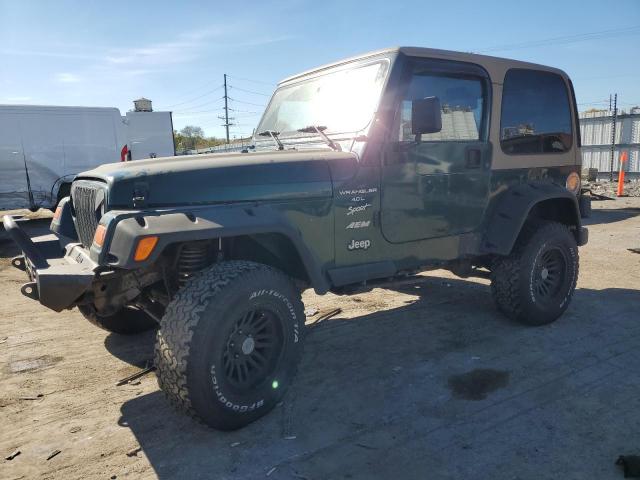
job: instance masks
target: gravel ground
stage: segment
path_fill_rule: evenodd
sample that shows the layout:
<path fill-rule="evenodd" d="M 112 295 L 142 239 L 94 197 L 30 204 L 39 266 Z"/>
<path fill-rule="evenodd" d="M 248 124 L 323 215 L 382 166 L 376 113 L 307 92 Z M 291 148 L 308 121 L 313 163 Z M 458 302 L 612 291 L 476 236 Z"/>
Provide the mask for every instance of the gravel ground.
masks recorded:
<path fill-rule="evenodd" d="M 614 198 L 616 198 L 617 190 L 619 182 L 600 181 L 598 182 L 584 182 L 582 187 L 589 189 L 594 193 Z M 632 181 L 624 182 L 624 195 L 631 197 L 640 197 L 640 181 L 636 180 Z"/>
<path fill-rule="evenodd" d="M 623 473 L 614 463 L 619 454 L 640 454 L 640 256 L 626 249 L 640 247 L 640 198 L 595 202 L 588 245 L 581 249 L 581 275 L 573 302 L 563 318 L 548 327 L 528 328 L 510 322 L 494 310 L 486 280 L 461 280 L 439 270 L 407 282 L 348 297 L 303 295 L 307 309 L 342 308 L 342 314 L 309 327 L 306 350 L 297 380 L 281 405 L 263 419 L 239 431 L 228 434 L 210 430 L 171 410 L 151 374 L 121 387 L 117 381 L 141 369 L 152 356 L 153 334 L 125 337 L 109 334 L 88 324 L 76 310 L 56 314 L 22 296 L 18 289 L 25 280 L 22 273 L 9 266 L 9 257 L 16 253 L 10 243 L 0 241 L 0 409 L 2 416 L 0 478 L 137 478 L 402 479 L 618 479 Z M 31 233 L 46 230 L 47 220 L 26 222 Z M 12 460 L 4 459 L 19 450 Z"/>

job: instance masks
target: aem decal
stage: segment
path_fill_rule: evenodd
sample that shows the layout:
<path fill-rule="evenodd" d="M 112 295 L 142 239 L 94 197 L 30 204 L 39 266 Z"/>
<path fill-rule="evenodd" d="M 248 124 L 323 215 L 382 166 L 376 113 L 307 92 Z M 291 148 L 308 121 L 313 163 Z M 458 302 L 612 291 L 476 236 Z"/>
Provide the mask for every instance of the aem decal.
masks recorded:
<path fill-rule="evenodd" d="M 366 228 L 370 226 L 371 222 L 370 220 L 367 220 L 363 221 L 356 221 L 349 223 L 346 227 L 346 229 L 355 229 Z"/>

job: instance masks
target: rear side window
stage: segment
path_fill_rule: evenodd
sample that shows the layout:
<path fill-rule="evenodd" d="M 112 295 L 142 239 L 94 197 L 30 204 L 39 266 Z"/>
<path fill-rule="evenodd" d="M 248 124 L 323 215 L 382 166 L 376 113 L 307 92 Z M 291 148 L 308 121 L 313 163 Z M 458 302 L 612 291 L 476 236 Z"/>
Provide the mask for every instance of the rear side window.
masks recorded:
<path fill-rule="evenodd" d="M 569 150 L 572 144 L 571 111 L 567 88 L 562 77 L 554 73 L 522 69 L 512 69 L 507 72 L 503 86 L 501 125 L 501 147 L 504 152 L 510 154 L 536 154 L 559 153 Z"/>

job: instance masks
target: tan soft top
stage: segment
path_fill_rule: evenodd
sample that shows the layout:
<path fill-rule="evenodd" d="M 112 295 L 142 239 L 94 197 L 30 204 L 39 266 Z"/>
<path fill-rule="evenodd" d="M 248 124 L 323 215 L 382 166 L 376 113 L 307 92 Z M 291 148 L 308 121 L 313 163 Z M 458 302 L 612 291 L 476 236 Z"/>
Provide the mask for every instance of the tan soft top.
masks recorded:
<path fill-rule="evenodd" d="M 295 75 L 283 79 L 279 84 L 280 85 L 297 80 L 305 76 L 321 72 L 323 70 L 343 64 L 377 56 L 401 53 L 408 56 L 433 58 L 466 62 L 479 65 L 486 69 L 489 73 L 491 78 L 494 83 L 501 83 L 506 71 L 511 68 L 520 68 L 533 69 L 547 71 L 556 73 L 568 79 L 567 73 L 559 69 L 532 63 L 509 59 L 478 54 L 436 49 L 417 47 L 394 47 L 370 52 L 317 67 Z"/>

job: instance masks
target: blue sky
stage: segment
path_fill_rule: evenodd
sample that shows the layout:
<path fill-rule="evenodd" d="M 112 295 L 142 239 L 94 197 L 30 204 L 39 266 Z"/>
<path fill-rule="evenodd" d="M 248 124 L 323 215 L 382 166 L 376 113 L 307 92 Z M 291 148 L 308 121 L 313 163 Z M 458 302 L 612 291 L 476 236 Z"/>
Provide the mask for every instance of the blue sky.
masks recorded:
<path fill-rule="evenodd" d="M 222 114 L 222 74 L 229 73 L 231 106 L 238 125 L 232 128 L 231 135 L 251 133 L 276 82 L 290 74 L 355 54 L 390 46 L 407 45 L 481 52 L 556 66 L 567 71 L 573 79 L 580 109 L 605 106 L 610 92 L 618 92 L 622 108 L 640 104 L 640 0 L 582 1 L 539 0 L 528 2 L 488 0 L 430 1 L 318 1 L 292 0 L 276 2 L 150 1 L 34 1 L 0 0 L 0 103 L 100 106 L 116 106 L 123 112 L 133 107 L 130 101 L 141 96 L 153 99 L 155 108 L 174 110 L 174 126 L 179 129 L 187 124 L 202 126 L 208 135 L 224 135 L 217 116 Z"/>

